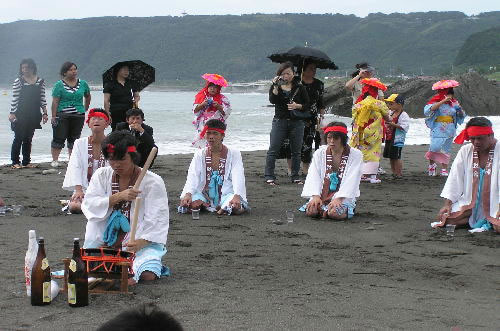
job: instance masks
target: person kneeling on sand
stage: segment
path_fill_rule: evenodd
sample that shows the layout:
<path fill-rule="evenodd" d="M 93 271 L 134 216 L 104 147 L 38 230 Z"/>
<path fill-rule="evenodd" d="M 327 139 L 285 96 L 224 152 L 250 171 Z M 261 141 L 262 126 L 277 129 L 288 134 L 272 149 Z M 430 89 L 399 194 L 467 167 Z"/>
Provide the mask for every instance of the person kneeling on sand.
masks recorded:
<path fill-rule="evenodd" d="M 440 227 L 450 224 L 460 226 L 468 225 L 472 228 L 471 232 L 480 232 L 493 229 L 500 234 L 500 210 L 499 206 L 500 174 L 500 145 L 494 137 L 492 123 L 484 117 L 476 117 L 469 120 L 464 130 L 453 140 L 458 144 L 462 144 L 466 139 L 472 142 L 460 148 L 452 165 L 451 170 L 441 195 L 445 200 L 444 205 L 438 213 L 438 222 L 431 223 L 432 227 Z"/>
<path fill-rule="evenodd" d="M 69 210 L 72 214 L 81 213 L 81 205 L 91 178 L 97 169 L 109 165 L 102 153 L 101 144 L 105 137 L 104 131 L 110 125 L 109 117 L 105 110 L 99 108 L 95 108 L 90 110 L 88 114 L 87 123 L 92 133 L 91 136 L 77 139 L 74 143 L 73 150 L 68 163 L 67 169 L 62 187 L 65 190 L 74 191 L 69 203 Z"/>
<path fill-rule="evenodd" d="M 82 211 L 87 219 L 84 248 L 97 248 L 105 246 L 136 253 L 132 266 L 135 276 L 128 282 L 132 284 L 141 280 L 150 281 L 165 275 L 169 275 L 169 269 L 161 264 L 161 259 L 167 253 L 166 244 L 169 225 L 169 218 L 168 197 L 164 182 L 161 177 L 149 171 L 146 172 L 137 190 L 133 188 L 142 170 L 137 165 L 139 158 L 136 148 L 136 138 L 128 132 L 123 130 L 112 132 L 102 143 L 103 156 L 108 160 L 110 165 L 97 170 L 92 177 L 82 204 Z M 136 209 L 135 198 L 139 196 L 142 200 L 139 207 L 135 240 L 131 242 L 130 233 L 131 229 L 130 220 Z"/>
<path fill-rule="evenodd" d="M 213 119 L 206 122 L 205 126 L 200 135 L 200 139 L 206 137 L 209 146 L 200 150 L 196 151 L 189 167 L 186 183 L 180 197 L 181 201 L 178 211 L 182 213 L 203 208 L 211 212 L 217 211 L 218 214 L 240 214 L 249 209 L 246 197 L 246 192 L 244 170 L 240 151 L 227 147 L 222 143 L 225 135 L 226 125 L 220 120 Z"/>
<path fill-rule="evenodd" d="M 344 219 L 353 217 L 356 204 L 356 198 L 360 196 L 359 186 L 362 173 L 363 154 L 357 149 L 347 145 L 348 138 L 346 125 L 341 122 L 331 122 L 324 129 L 327 142 L 327 146 L 322 146 L 314 153 L 312 162 L 308 172 L 301 196 L 304 198 L 309 198 L 309 202 L 303 206 L 298 210 L 305 211 L 307 216 L 328 218 L 335 219 Z"/>

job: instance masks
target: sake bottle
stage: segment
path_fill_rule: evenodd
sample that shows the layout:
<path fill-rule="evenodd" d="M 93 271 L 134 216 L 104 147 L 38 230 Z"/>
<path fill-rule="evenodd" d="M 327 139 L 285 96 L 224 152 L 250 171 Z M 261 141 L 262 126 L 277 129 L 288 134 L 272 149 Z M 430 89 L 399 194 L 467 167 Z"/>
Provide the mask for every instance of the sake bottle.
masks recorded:
<path fill-rule="evenodd" d="M 31 271 L 34 263 L 36 259 L 38 248 L 38 244 L 36 238 L 36 234 L 35 230 L 29 230 L 29 239 L 28 248 L 25 257 L 25 264 L 24 268 L 25 272 L 25 277 L 27 296 L 31 296 Z"/>
<path fill-rule="evenodd" d="M 73 256 L 70 262 L 68 272 L 68 304 L 72 307 L 82 307 L 88 305 L 88 275 L 86 265 L 82 259 L 81 254 L 79 242 L 79 238 L 74 238 Z"/>
<path fill-rule="evenodd" d="M 38 241 L 38 250 L 37 254 L 31 273 L 31 304 L 35 306 L 46 305 L 51 304 L 51 277 L 49 264 L 46 255 L 44 245 L 44 238 L 40 237 Z"/>

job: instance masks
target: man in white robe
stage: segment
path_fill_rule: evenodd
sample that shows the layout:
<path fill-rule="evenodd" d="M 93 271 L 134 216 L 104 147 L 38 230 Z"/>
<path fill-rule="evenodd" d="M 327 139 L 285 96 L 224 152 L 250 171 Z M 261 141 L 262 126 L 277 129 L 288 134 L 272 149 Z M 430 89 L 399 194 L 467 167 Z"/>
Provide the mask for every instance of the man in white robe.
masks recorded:
<path fill-rule="evenodd" d="M 308 172 L 301 196 L 309 199 L 308 203 L 299 210 L 305 211 L 307 216 L 314 217 L 322 217 L 334 219 L 344 219 L 353 217 L 356 204 L 356 199 L 360 194 L 359 187 L 362 171 L 363 155 L 358 149 L 347 146 L 347 128 L 345 124 L 341 122 L 332 122 L 327 125 L 324 130 L 327 141 L 327 145 L 323 146 L 314 153 L 312 162 Z"/>
<path fill-rule="evenodd" d="M 103 144 L 108 146 L 108 149 L 103 151 L 105 158 L 110 161 L 110 166 L 98 169 L 92 177 L 82 204 L 82 210 L 87 219 L 84 248 L 97 248 L 105 245 L 114 247 L 119 246 L 125 250 L 135 252 L 136 256 L 133 263 L 134 280 L 153 280 L 164 274 L 165 268 L 161 264 L 161 258 L 166 252 L 166 245 L 169 226 L 169 218 L 168 197 L 165 185 L 161 177 L 149 171 L 145 175 L 138 189 L 126 188 L 133 186 L 141 169 L 134 164 L 140 159 L 135 146 L 135 137 L 125 131 L 115 131 L 108 136 Z M 135 241 L 130 242 L 130 232 L 122 228 L 111 243 L 107 237 L 111 216 L 118 210 L 130 221 L 130 216 L 134 214 L 136 197 L 142 198 L 138 213 L 138 218 Z M 125 184 L 121 181 L 125 179 Z"/>
<path fill-rule="evenodd" d="M 453 224 L 459 226 L 468 225 L 476 232 L 492 229 L 500 233 L 500 211 L 499 207 L 500 173 L 500 145 L 494 137 L 492 123 L 484 117 L 476 117 L 467 122 L 465 130 L 455 138 L 455 142 L 460 144 L 469 139 L 471 143 L 461 147 L 454 161 L 441 195 L 445 200 L 444 205 L 438 213 L 438 222 L 432 223 L 432 227 L 441 227 L 447 224 Z"/>
<path fill-rule="evenodd" d="M 90 110 L 88 114 L 87 123 L 92 132 L 91 136 L 77 139 L 74 143 L 73 149 L 68 164 L 62 188 L 73 192 L 69 205 L 69 211 L 74 214 L 81 213 L 81 203 L 84 197 L 89 183 L 89 179 L 98 168 L 109 165 L 102 155 L 101 144 L 105 137 L 104 131 L 109 125 L 109 116 L 103 109 L 95 108 Z"/>
<path fill-rule="evenodd" d="M 204 148 L 196 151 L 189 167 L 186 183 L 180 197 L 181 201 L 179 209 L 179 212 L 185 212 L 202 208 L 212 212 L 216 211 L 220 214 L 233 214 L 237 215 L 243 213 L 248 207 L 246 192 L 244 170 L 242 159 L 240 151 L 227 147 L 222 143 L 226 127 L 224 123 L 218 120 L 208 120 L 205 127 L 201 134 L 206 137 L 209 147 Z"/>

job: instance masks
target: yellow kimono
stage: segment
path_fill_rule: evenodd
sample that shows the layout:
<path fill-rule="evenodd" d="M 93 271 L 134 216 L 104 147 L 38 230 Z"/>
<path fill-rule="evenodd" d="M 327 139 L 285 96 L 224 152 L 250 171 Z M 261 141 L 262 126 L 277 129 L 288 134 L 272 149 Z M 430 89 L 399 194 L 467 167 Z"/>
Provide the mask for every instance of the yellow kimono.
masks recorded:
<path fill-rule="evenodd" d="M 388 114 L 389 110 L 384 101 L 378 100 L 369 95 L 363 100 L 353 106 L 352 113 L 353 126 L 351 139 L 349 145 L 358 149 L 363 153 L 363 174 L 377 174 L 381 153 L 381 148 L 383 133 L 382 118 Z"/>

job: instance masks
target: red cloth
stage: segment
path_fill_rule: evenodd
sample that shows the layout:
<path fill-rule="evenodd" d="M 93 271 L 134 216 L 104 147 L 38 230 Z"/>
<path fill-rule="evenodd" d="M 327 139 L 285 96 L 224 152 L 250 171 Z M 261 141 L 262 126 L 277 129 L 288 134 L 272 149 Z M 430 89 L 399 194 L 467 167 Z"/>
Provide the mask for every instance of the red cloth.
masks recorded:
<path fill-rule="evenodd" d="M 101 117 L 109 121 L 109 116 L 101 111 L 95 111 L 94 107 L 93 109 L 90 109 L 87 118 L 86 123 L 88 124 L 91 117 Z"/>
<path fill-rule="evenodd" d="M 462 132 L 455 138 L 454 142 L 457 144 L 463 144 L 465 140 L 466 141 L 470 140 L 470 137 L 493 134 L 493 130 L 492 127 L 475 126 L 471 126 L 461 131 Z"/>
<path fill-rule="evenodd" d="M 206 124 L 203 129 L 200 133 L 200 139 L 203 139 L 205 135 L 208 130 L 213 130 L 218 132 L 222 134 L 225 134 L 225 130 L 217 128 L 209 128 Z"/>
<path fill-rule="evenodd" d="M 115 145 L 112 144 L 108 144 L 106 149 L 109 154 L 114 153 L 115 149 Z M 127 152 L 137 152 L 137 150 L 135 146 L 128 146 L 127 148 Z"/>
<path fill-rule="evenodd" d="M 222 101 L 223 95 L 219 92 L 221 91 L 221 87 L 217 85 L 215 85 L 218 89 L 216 94 L 213 96 L 209 94 L 208 89 L 209 84 L 212 84 L 209 82 L 207 82 L 204 88 L 203 88 L 196 94 L 194 104 L 200 104 L 204 102 L 207 97 L 212 97 L 215 102 L 222 105 Z M 218 111 L 217 110 L 212 104 L 207 110 L 207 111 L 212 112 Z"/>
<path fill-rule="evenodd" d="M 324 133 L 327 134 L 329 132 L 340 132 L 345 134 L 349 133 L 348 132 L 347 128 L 340 126 L 330 126 L 332 127 L 328 127 L 324 128 Z"/>
<path fill-rule="evenodd" d="M 378 88 L 365 84 L 364 84 L 360 95 L 356 101 L 356 104 L 365 99 L 365 94 L 368 92 L 373 98 L 377 99 L 378 97 Z"/>
<path fill-rule="evenodd" d="M 450 89 L 440 89 L 442 90 L 438 90 L 438 94 L 434 95 L 427 103 L 428 104 L 433 104 L 439 102 L 444 99 L 446 98 Z M 456 100 L 457 99 L 453 98 L 451 100 L 446 103 L 450 105 L 451 107 L 452 103 L 456 102 Z"/>

